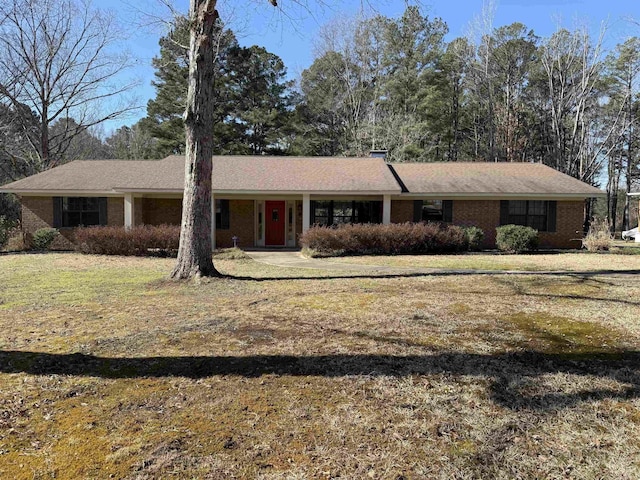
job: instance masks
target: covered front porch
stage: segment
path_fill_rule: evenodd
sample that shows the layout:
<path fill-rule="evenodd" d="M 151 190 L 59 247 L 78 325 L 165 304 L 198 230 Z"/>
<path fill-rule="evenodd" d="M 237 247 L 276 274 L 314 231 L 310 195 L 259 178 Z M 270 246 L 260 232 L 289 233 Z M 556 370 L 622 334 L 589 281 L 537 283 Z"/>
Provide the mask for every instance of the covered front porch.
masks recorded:
<path fill-rule="evenodd" d="M 298 237 L 313 225 L 332 225 L 348 223 L 391 223 L 391 195 L 338 195 L 316 194 L 266 195 L 248 195 L 214 192 L 212 204 L 212 216 L 215 220 L 212 225 L 212 237 L 214 241 L 214 248 L 226 248 L 236 245 L 242 248 L 258 247 L 271 248 L 294 248 L 298 246 Z M 124 194 L 123 223 L 126 229 L 141 224 L 179 224 L 181 220 L 182 196 L 139 192 L 129 192 Z"/>

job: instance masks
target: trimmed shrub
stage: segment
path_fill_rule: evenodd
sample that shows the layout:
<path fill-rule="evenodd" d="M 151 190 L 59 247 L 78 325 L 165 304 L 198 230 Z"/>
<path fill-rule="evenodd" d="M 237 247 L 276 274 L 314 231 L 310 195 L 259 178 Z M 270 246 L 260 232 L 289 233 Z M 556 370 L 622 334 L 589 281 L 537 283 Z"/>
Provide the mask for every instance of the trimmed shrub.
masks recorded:
<path fill-rule="evenodd" d="M 464 232 L 467 240 L 468 248 L 471 251 L 479 251 L 482 249 L 484 238 L 484 232 L 481 228 L 474 226 L 467 227 L 463 227 Z"/>
<path fill-rule="evenodd" d="M 497 234 L 496 239 L 496 243 L 499 250 L 510 253 L 520 253 L 537 250 L 539 242 L 538 231 L 530 227 L 518 225 L 505 225 L 496 228 Z"/>
<path fill-rule="evenodd" d="M 111 226 L 101 226 L 85 227 L 76 229 L 74 242 L 78 251 L 82 253 L 90 254 L 134 256 L 176 256 L 179 244 L 180 226 L 168 225 L 153 226 L 149 225 L 140 225 L 127 230 L 123 227 Z"/>
<path fill-rule="evenodd" d="M 582 246 L 590 252 L 606 251 L 610 250 L 613 245 L 613 236 L 610 231 L 607 222 L 603 220 L 595 220 L 590 226 L 588 233 L 582 240 Z"/>
<path fill-rule="evenodd" d="M 35 231 L 32 236 L 31 241 L 31 245 L 33 249 L 41 251 L 48 250 L 54 240 L 59 233 L 57 229 L 51 228 L 42 228 Z"/>
<path fill-rule="evenodd" d="M 0 249 L 2 249 L 7 243 L 12 233 L 16 226 L 15 222 L 10 220 L 4 216 L 0 216 Z"/>
<path fill-rule="evenodd" d="M 360 254 L 399 254 L 442 253 L 459 252 L 467 249 L 467 242 L 464 230 L 460 227 L 439 223 L 409 223 L 382 225 L 378 224 L 350 224 L 333 227 L 312 227 L 299 238 L 304 251 L 313 252 L 313 256 L 332 256 Z"/>

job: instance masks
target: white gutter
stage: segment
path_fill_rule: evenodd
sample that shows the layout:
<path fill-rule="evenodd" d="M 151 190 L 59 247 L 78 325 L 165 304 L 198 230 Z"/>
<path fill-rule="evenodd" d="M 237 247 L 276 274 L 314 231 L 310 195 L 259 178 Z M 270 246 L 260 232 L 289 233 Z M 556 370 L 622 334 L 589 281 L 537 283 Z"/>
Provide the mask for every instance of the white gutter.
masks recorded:
<path fill-rule="evenodd" d="M 241 190 L 213 190 L 213 195 L 237 195 L 284 196 L 300 196 L 306 194 L 324 196 L 369 196 L 392 195 L 394 199 L 458 199 L 463 200 L 486 199 L 532 199 L 536 198 L 550 200 L 556 199 L 561 200 L 573 199 L 580 200 L 587 198 L 605 197 L 607 193 L 572 193 L 568 194 L 554 193 L 449 193 L 442 192 L 436 193 L 409 193 L 397 191 L 281 191 L 274 190 L 268 191 Z M 108 191 L 96 190 L 73 190 L 69 189 L 45 190 L 0 189 L 0 193 L 11 193 L 26 196 L 92 196 L 123 197 L 126 193 L 151 194 L 160 194 L 183 195 L 183 189 L 164 189 L 116 188 Z M 632 197 L 640 196 L 640 192 L 627 194 Z"/>
<path fill-rule="evenodd" d="M 402 193 L 396 198 L 412 198 L 417 199 L 421 198 L 430 199 L 466 199 L 470 200 L 477 199 L 531 199 L 536 198 L 548 200 L 558 199 L 562 200 L 571 199 L 579 199 L 605 197 L 606 192 L 594 193 L 526 193 L 503 193 L 497 192 L 479 193 L 454 193 L 440 192 L 438 193 Z"/>
<path fill-rule="evenodd" d="M 70 190 L 63 189 L 55 190 L 35 190 L 13 189 L 0 189 L 0 193 L 10 193 L 25 196 L 76 196 L 117 197 L 122 197 L 122 194 L 119 193 L 112 190 L 108 191 L 94 190 Z"/>

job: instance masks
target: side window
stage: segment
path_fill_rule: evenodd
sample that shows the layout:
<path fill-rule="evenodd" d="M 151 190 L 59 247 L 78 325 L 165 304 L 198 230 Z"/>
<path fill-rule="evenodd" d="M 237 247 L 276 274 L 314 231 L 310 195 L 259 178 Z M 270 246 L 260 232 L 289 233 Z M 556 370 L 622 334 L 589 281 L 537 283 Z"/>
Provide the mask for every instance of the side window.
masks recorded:
<path fill-rule="evenodd" d="M 555 224 L 556 212 L 556 202 L 552 201 L 534 200 L 505 200 L 501 202 L 501 225 L 510 224 L 528 226 L 542 232 L 548 231 L 553 232 L 556 228 Z"/>
<path fill-rule="evenodd" d="M 107 197 L 53 197 L 54 213 L 54 227 L 59 228 L 70 228 L 82 226 L 86 226 L 107 225 Z"/>
<path fill-rule="evenodd" d="M 414 201 L 414 209 L 413 222 L 441 222 L 452 223 L 453 219 L 453 200 L 427 199 L 429 200 L 418 200 Z"/>
<path fill-rule="evenodd" d="M 424 200 L 422 204 L 422 211 L 421 220 L 424 221 L 439 222 L 443 221 L 443 204 L 442 200 Z"/>
<path fill-rule="evenodd" d="M 229 200 L 215 199 L 215 215 L 216 229 L 225 230 L 229 230 L 230 226 Z"/>

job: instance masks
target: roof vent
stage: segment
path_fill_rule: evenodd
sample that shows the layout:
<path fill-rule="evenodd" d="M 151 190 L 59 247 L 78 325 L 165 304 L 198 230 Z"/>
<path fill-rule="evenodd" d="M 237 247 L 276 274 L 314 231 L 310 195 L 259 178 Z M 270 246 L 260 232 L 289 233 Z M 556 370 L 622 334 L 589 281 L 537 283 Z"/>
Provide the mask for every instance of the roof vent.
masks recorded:
<path fill-rule="evenodd" d="M 375 158 L 386 158 L 386 156 L 388 152 L 389 151 L 385 149 L 381 149 L 379 150 L 370 150 L 370 157 Z"/>

